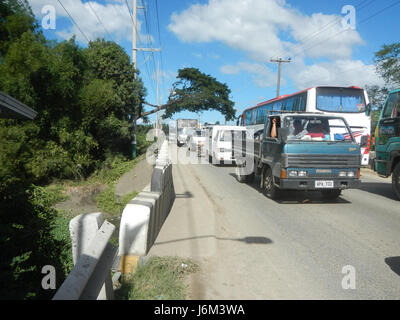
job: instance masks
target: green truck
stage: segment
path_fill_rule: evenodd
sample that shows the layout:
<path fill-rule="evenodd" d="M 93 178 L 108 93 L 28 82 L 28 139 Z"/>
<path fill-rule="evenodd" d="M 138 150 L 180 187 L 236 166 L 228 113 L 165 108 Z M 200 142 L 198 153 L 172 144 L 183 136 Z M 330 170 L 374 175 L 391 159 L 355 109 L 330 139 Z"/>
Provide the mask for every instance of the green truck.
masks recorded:
<path fill-rule="evenodd" d="M 386 177 L 392 175 L 392 183 L 393 191 L 400 200 L 400 89 L 397 89 L 390 92 L 380 115 L 378 125 L 375 132 L 376 142 L 375 148 L 376 154 L 374 162 L 374 170 L 380 175 Z"/>

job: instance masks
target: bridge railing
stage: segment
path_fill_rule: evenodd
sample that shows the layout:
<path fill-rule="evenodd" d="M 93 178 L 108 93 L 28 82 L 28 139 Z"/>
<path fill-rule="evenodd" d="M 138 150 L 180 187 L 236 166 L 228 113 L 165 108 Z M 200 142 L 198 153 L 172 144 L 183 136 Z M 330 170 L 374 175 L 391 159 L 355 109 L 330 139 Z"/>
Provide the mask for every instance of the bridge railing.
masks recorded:
<path fill-rule="evenodd" d="M 93 300 L 114 299 L 113 284 L 111 277 L 111 268 L 116 259 L 120 259 L 120 272 L 125 273 L 134 272 L 140 256 L 146 255 L 154 243 L 159 232 L 171 209 L 175 198 L 175 194 L 172 173 L 172 165 L 168 156 L 168 144 L 166 140 L 161 146 L 152 175 L 150 186 L 150 191 L 142 191 L 126 205 L 122 214 L 119 233 L 119 248 L 114 247 L 109 241 L 116 227 L 104 220 L 101 213 L 84 214 L 76 217 L 70 221 L 69 227 L 72 243 L 72 252 L 74 264 L 74 268 L 54 296 L 52 300 L 76 300 L 80 299 Z"/>

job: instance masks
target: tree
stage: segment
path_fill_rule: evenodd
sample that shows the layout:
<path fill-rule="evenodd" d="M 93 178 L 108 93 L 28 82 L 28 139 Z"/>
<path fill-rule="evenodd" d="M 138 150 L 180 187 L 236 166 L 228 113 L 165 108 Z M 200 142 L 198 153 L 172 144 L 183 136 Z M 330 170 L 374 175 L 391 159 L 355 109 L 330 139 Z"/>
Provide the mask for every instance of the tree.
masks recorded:
<path fill-rule="evenodd" d="M 185 68 L 178 70 L 178 77 L 179 80 L 174 83 L 172 92 L 166 105 L 166 111 L 162 118 L 169 118 L 176 113 L 185 110 L 193 112 L 198 112 L 212 110 L 216 110 L 220 112 L 224 115 L 227 121 L 235 119 L 236 110 L 233 108 L 234 104 L 229 98 L 231 92 L 227 85 L 219 82 L 214 78 L 201 72 L 195 68 Z"/>
<path fill-rule="evenodd" d="M 388 45 L 383 45 L 381 50 L 375 53 L 375 61 L 377 66 L 377 70 L 379 74 L 383 77 L 386 83 L 390 87 L 400 87 L 400 42 L 395 43 Z"/>

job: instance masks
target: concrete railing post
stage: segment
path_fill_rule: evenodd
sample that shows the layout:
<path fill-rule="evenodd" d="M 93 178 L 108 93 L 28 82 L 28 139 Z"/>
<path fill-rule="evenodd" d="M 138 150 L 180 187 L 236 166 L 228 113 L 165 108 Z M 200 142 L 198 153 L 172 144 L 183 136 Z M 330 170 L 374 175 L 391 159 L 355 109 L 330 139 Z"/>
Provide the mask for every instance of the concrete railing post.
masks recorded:
<path fill-rule="evenodd" d="M 53 300 L 75 300 L 79 299 L 88 300 L 109 300 L 114 299 L 114 295 L 111 276 L 111 267 L 116 255 L 116 249 L 108 242 L 115 229 L 115 226 L 104 220 L 101 213 L 79 215 L 71 220 L 69 226 L 72 244 L 72 252 L 74 267 L 70 274 L 55 295 Z"/>

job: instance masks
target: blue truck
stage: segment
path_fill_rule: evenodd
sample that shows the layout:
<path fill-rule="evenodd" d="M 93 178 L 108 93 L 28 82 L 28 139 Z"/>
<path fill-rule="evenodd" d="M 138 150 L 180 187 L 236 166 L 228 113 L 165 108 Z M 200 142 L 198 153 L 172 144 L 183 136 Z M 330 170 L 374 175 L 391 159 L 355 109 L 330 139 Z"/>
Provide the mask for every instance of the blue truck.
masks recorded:
<path fill-rule="evenodd" d="M 236 175 L 239 182 L 253 181 L 256 175 L 260 176 L 260 185 L 265 195 L 273 199 L 277 199 L 283 190 L 307 190 L 320 191 L 326 199 L 336 199 L 344 189 L 355 188 L 360 184 L 360 170 L 361 162 L 360 147 L 357 143 L 345 119 L 341 117 L 326 115 L 321 113 L 281 112 L 281 113 L 268 115 L 263 129 L 245 137 L 246 141 L 235 145 L 236 158 L 238 157 Z M 253 147 L 251 151 L 247 150 L 249 145 Z M 249 172 L 248 168 L 252 168 Z"/>

